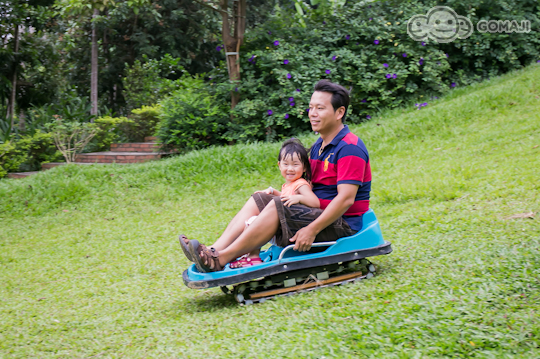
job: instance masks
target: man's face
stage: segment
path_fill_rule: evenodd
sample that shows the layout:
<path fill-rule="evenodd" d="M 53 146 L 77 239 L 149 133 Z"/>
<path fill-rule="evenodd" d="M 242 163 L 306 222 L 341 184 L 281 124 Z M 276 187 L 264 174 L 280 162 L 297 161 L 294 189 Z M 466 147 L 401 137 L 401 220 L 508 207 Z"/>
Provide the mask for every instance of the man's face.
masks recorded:
<path fill-rule="evenodd" d="M 309 107 L 309 117 L 312 128 L 312 130 L 323 134 L 330 133 L 338 126 L 341 124 L 341 118 L 343 117 L 344 109 L 343 107 L 335 111 L 331 103 L 332 94 L 328 92 L 323 92 L 315 91 L 312 96 Z"/>

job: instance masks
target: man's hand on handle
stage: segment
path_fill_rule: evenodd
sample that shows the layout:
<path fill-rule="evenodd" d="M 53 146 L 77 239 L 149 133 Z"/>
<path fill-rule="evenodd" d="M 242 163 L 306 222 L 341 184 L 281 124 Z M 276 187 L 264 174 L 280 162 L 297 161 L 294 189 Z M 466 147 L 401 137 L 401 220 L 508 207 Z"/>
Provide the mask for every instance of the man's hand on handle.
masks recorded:
<path fill-rule="evenodd" d="M 315 240 L 317 232 L 308 226 L 298 230 L 294 236 L 290 238 L 290 242 L 295 242 L 294 250 L 304 252 L 309 250 Z"/>

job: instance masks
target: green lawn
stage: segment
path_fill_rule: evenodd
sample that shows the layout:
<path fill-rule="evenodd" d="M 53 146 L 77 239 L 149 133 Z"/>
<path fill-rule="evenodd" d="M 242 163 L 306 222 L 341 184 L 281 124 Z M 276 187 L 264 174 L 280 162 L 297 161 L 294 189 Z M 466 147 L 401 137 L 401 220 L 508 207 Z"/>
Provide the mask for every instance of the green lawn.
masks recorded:
<path fill-rule="evenodd" d="M 458 89 L 418 111 L 414 107 L 392 111 L 350 129 L 364 140 L 369 150 L 373 173 L 372 207 L 378 215 L 385 238 L 393 243 L 394 253 L 373 259 L 380 271 L 372 280 L 283 298 L 251 306 L 239 306 L 217 288 L 199 291 L 184 287 L 180 274 L 189 265 L 176 242 L 180 232 L 210 244 L 253 190 L 282 185 L 276 161 L 279 144 L 258 144 L 209 149 L 158 162 L 128 166 L 65 166 L 21 180 L 0 180 L 0 358 L 55 357 L 154 357 L 311 358 L 334 357 L 413 358 L 468 357 L 491 358 L 540 358 L 540 250 L 540 213 L 533 218 L 506 219 L 513 214 L 540 211 L 540 66 L 536 65 L 466 89 Z M 300 138 L 308 145 L 317 137 L 310 135 Z"/>

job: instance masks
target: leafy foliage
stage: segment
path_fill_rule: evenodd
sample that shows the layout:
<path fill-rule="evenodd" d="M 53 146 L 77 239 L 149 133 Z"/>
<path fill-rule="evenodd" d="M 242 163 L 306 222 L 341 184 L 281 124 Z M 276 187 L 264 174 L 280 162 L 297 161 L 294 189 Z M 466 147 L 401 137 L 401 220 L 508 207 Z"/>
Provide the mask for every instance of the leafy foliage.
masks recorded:
<path fill-rule="evenodd" d="M 126 108 L 130 110 L 146 106 L 156 105 L 162 99 L 181 86 L 181 81 L 177 79 L 185 73 L 184 67 L 179 65 L 180 59 L 174 59 L 167 53 L 161 60 L 148 59 L 146 55 L 143 55 L 143 61 L 136 60 L 132 67 L 126 68 L 126 76 L 123 80 L 123 84 L 125 91 Z"/>
<path fill-rule="evenodd" d="M 109 150 L 112 143 L 123 142 L 127 142 L 128 138 L 122 128 L 132 121 L 125 117 L 118 117 L 104 116 L 96 119 L 90 126 L 96 130 L 96 134 L 91 140 L 85 148 L 85 152 L 92 152 L 105 151 Z"/>
<path fill-rule="evenodd" d="M 31 135 L 25 135 L 16 140 L 8 141 L 0 145 L 0 178 L 4 177 L 8 172 L 25 171 L 33 171 L 40 170 L 43 163 L 53 162 L 61 158 L 61 154 L 57 150 L 54 144 L 51 134 L 38 131 Z"/>
<path fill-rule="evenodd" d="M 99 131 L 90 123 L 83 123 L 75 121 L 65 121 L 59 116 L 55 114 L 55 121 L 47 124 L 46 126 L 53 139 L 56 146 L 64 157 L 67 163 L 71 163 L 75 161 L 76 154 L 81 152 L 95 135 Z"/>
<path fill-rule="evenodd" d="M 465 5 L 460 1 L 434 2 L 411 2 L 393 1 L 366 3 L 349 3 L 341 7 L 336 1 L 334 12 L 324 5 L 313 10 L 303 4 L 298 11 L 278 11 L 277 15 L 258 28 L 250 32 L 242 49 L 242 83 L 238 86 L 229 85 L 224 66 L 220 66 L 210 73 L 209 87 L 216 87 L 224 97 L 229 91 L 239 90 L 243 100 L 235 109 L 233 115 L 237 122 L 226 135 L 230 138 L 241 140 L 258 140 L 279 138 L 308 130 L 307 109 L 313 86 L 319 79 L 326 78 L 352 89 L 352 102 L 346 119 L 355 123 L 367 120 L 385 108 L 392 108 L 416 101 L 427 106 L 432 96 L 439 96 L 454 87 L 464 85 L 520 67 L 540 58 L 540 37 L 538 33 L 504 35 L 475 32 L 470 38 L 445 44 L 415 42 L 406 32 L 406 23 L 414 14 L 424 14 L 433 5 L 448 5 L 469 18 L 475 23 L 481 19 L 508 19 L 508 9 L 512 8 L 512 18 L 532 20 L 534 26 L 540 25 L 537 16 L 539 9 L 536 2 L 511 1 L 511 5 L 504 2 L 486 3 L 479 0 Z"/>
<path fill-rule="evenodd" d="M 203 87 L 202 79 L 196 78 L 189 82 L 192 86 L 175 91 L 172 95 L 164 100 L 161 105 L 162 110 L 160 123 L 157 134 L 164 149 L 175 148 L 179 150 L 187 150 L 207 147 L 212 145 L 224 143 L 224 135 L 226 131 L 228 120 L 225 116 L 227 112 L 228 104 L 218 96 L 208 94 Z"/>

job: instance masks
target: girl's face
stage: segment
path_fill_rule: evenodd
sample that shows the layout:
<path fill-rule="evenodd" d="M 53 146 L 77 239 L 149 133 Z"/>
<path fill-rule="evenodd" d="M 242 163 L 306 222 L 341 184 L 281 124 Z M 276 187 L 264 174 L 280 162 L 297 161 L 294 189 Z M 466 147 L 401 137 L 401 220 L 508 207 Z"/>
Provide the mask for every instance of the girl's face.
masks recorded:
<path fill-rule="evenodd" d="M 304 167 L 297 153 L 293 153 L 292 156 L 288 155 L 278 162 L 279 167 L 282 175 L 287 183 L 293 182 L 298 179 L 301 178 L 304 172 Z"/>

